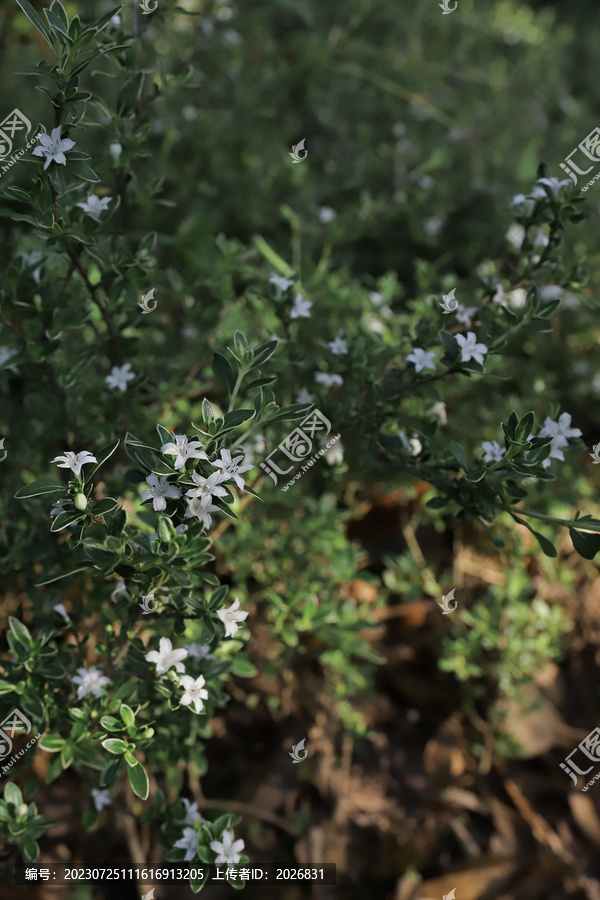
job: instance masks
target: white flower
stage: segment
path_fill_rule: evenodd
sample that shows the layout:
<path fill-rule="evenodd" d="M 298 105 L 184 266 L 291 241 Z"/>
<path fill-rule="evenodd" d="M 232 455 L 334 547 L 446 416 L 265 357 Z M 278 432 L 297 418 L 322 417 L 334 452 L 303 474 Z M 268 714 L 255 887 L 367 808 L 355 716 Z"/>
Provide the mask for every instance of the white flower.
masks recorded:
<path fill-rule="evenodd" d="M 477 343 L 477 338 L 475 332 L 468 332 L 466 337 L 460 333 L 454 336 L 461 348 L 461 362 L 467 362 L 473 359 L 482 365 L 484 361 L 484 356 L 488 351 L 487 345 L 481 343 Z"/>
<path fill-rule="evenodd" d="M 377 334 L 382 334 L 385 329 L 384 324 L 377 317 L 373 315 L 365 314 L 364 319 L 364 324 L 372 331 Z"/>
<path fill-rule="evenodd" d="M 220 486 L 220 482 L 222 477 L 221 473 L 217 472 L 212 473 L 209 477 L 205 477 L 194 471 L 192 474 L 192 479 L 199 487 L 191 489 L 186 492 L 186 496 L 192 498 L 200 498 L 201 506 L 208 507 L 212 502 L 213 497 L 225 497 L 227 493 L 226 489 Z"/>
<path fill-rule="evenodd" d="M 8 360 L 17 355 L 17 351 L 3 346 L 0 349 L 0 366 L 4 365 Z"/>
<path fill-rule="evenodd" d="M 165 674 L 173 665 L 178 672 L 184 672 L 185 668 L 181 660 L 185 659 L 188 655 L 187 649 L 173 649 L 171 639 L 161 636 L 159 644 L 159 651 L 151 651 L 145 655 L 145 659 L 149 662 L 156 663 L 156 674 L 159 675 Z"/>
<path fill-rule="evenodd" d="M 121 17 L 117 14 L 115 14 L 110 20 L 109 24 L 113 26 L 114 27 L 118 27 L 121 23 Z"/>
<path fill-rule="evenodd" d="M 429 410 L 430 414 L 438 417 L 442 425 L 446 424 L 447 420 L 446 406 L 445 403 L 440 401 L 434 404 Z"/>
<path fill-rule="evenodd" d="M 446 217 L 442 215 L 437 215 L 428 218 L 423 221 L 423 228 L 426 233 L 431 236 L 437 236 L 445 223 Z"/>
<path fill-rule="evenodd" d="M 549 242 L 549 239 L 544 232 L 542 228 L 538 228 L 534 237 L 533 242 L 534 247 L 539 247 L 543 248 L 547 246 Z"/>
<path fill-rule="evenodd" d="M 406 450 L 413 456 L 418 456 L 422 449 L 422 445 L 418 439 L 417 435 L 413 433 L 413 436 L 409 441 L 406 436 L 403 430 L 399 430 L 397 434 Z"/>
<path fill-rule="evenodd" d="M 183 823 L 188 826 L 193 826 L 194 821 L 206 822 L 206 820 L 199 812 L 197 803 L 192 803 L 186 798 L 180 798 L 186 808 L 186 817 Z"/>
<path fill-rule="evenodd" d="M 558 197 L 562 186 L 572 186 L 573 184 L 571 179 L 560 180 L 556 178 L 551 177 L 549 178 L 543 178 L 537 179 L 537 184 L 545 185 L 549 190 L 552 197 L 554 198 Z M 539 188 L 534 187 L 531 193 L 531 196 L 540 196 L 540 193 L 536 194 L 536 190 L 539 191 Z M 547 196 L 545 190 L 543 196 Z"/>
<path fill-rule="evenodd" d="M 116 603 L 118 598 L 122 596 L 132 601 L 132 598 L 128 591 L 127 591 L 125 583 L 123 579 L 119 578 L 115 587 L 110 596 L 110 600 L 114 603 Z"/>
<path fill-rule="evenodd" d="M 203 444 L 199 441 L 189 441 L 187 435 L 175 434 L 175 441 L 164 444 L 161 448 L 162 453 L 176 456 L 173 468 L 178 469 L 185 465 L 186 460 L 191 458 L 204 460 L 208 460 L 208 455 L 202 450 Z"/>
<path fill-rule="evenodd" d="M 201 675 L 196 679 L 188 675 L 183 675 L 178 682 L 185 690 L 178 704 L 187 706 L 193 703 L 196 713 L 200 713 L 204 707 L 203 700 L 208 699 L 208 692 L 204 689 L 205 677 Z"/>
<path fill-rule="evenodd" d="M 525 234 L 525 229 L 520 225 L 512 224 L 506 233 L 506 238 L 513 247 L 518 250 L 522 245 Z"/>
<path fill-rule="evenodd" d="M 108 790 L 104 790 L 92 789 L 91 793 L 92 793 L 94 805 L 97 811 L 101 812 L 103 808 L 111 805 L 111 801 L 110 794 Z"/>
<path fill-rule="evenodd" d="M 66 610 L 63 604 L 60 603 L 53 606 L 53 609 L 61 615 L 65 620 L 69 620 L 69 615 Z"/>
<path fill-rule="evenodd" d="M 525 289 L 517 288 L 510 292 L 508 296 L 511 303 L 516 307 L 521 308 L 525 306 L 527 293 Z"/>
<path fill-rule="evenodd" d="M 331 374 L 319 372 L 315 374 L 315 381 L 324 385 L 328 387 L 332 387 L 334 385 L 343 386 L 343 381 L 342 377 L 336 374 Z"/>
<path fill-rule="evenodd" d="M 56 500 L 50 512 L 50 517 L 55 517 L 61 514 L 71 510 L 66 510 L 64 504 L 71 501 L 65 500 Z"/>
<path fill-rule="evenodd" d="M 186 849 L 184 860 L 189 861 L 195 857 L 197 853 L 199 842 L 199 836 L 193 827 L 186 827 L 183 832 L 183 836 L 179 841 L 174 844 L 174 848 Z"/>
<path fill-rule="evenodd" d="M 383 295 L 378 292 L 369 292 L 369 298 L 374 305 L 378 306 L 382 304 L 383 300 Z"/>
<path fill-rule="evenodd" d="M 324 206 L 319 209 L 319 217 L 322 223 L 328 223 L 333 220 L 336 216 L 335 210 L 328 206 Z"/>
<path fill-rule="evenodd" d="M 460 302 L 457 308 L 456 315 L 456 319 L 461 323 L 468 327 L 471 325 L 472 318 L 478 311 L 478 307 L 464 307 Z"/>
<path fill-rule="evenodd" d="M 201 498 L 195 498 L 190 501 L 185 513 L 184 512 L 184 517 L 190 517 L 194 516 L 198 518 L 206 529 L 210 529 L 212 522 L 211 513 L 219 511 L 219 507 L 211 504 L 207 506 L 203 505 Z"/>
<path fill-rule="evenodd" d="M 78 699 L 81 699 L 91 692 L 94 697 L 101 697 L 101 691 L 102 687 L 110 682 L 109 678 L 101 674 L 100 670 L 95 668 L 88 670 L 84 668 L 78 668 L 77 675 L 71 679 L 73 683 L 80 685 L 77 692 Z"/>
<path fill-rule="evenodd" d="M 84 210 L 85 213 L 97 221 L 100 221 L 101 213 L 107 210 L 107 209 L 112 197 L 106 197 L 100 198 L 95 194 L 89 195 L 89 196 L 87 201 L 80 202 L 74 205 Z"/>
<path fill-rule="evenodd" d="M 433 361 L 436 357 L 436 353 L 433 351 L 426 351 L 421 348 L 413 348 L 412 352 L 406 357 L 406 361 L 414 363 L 416 372 L 420 372 L 424 367 L 435 371 L 436 366 Z"/>
<path fill-rule="evenodd" d="M 276 274 L 272 274 L 269 279 L 269 283 L 271 283 L 276 287 L 279 297 L 280 295 L 294 285 L 294 280 L 280 276 Z"/>
<path fill-rule="evenodd" d="M 303 404 L 310 403 L 313 399 L 313 395 L 310 394 L 306 388 L 302 387 L 298 392 L 295 399 L 295 403 L 299 404 Z"/>
<path fill-rule="evenodd" d="M 177 526 L 176 525 L 175 531 L 176 535 L 182 535 L 186 533 L 189 528 L 189 526 L 185 524 L 181 524 Z"/>
<path fill-rule="evenodd" d="M 214 852 L 218 854 L 215 860 L 215 865 L 225 864 L 230 865 L 234 865 L 238 863 L 240 859 L 240 853 L 244 848 L 244 841 L 240 839 L 233 843 L 233 832 L 225 830 L 222 835 L 222 842 L 216 841 L 212 841 L 209 846 Z"/>
<path fill-rule="evenodd" d="M 239 489 L 243 490 L 245 486 L 245 480 L 239 475 L 254 468 L 253 466 L 248 464 L 240 465 L 243 461 L 243 456 L 238 456 L 232 460 L 231 453 L 228 449 L 220 449 L 221 459 L 213 461 L 212 465 L 222 470 L 219 480 L 223 482 L 232 479 Z"/>
<path fill-rule="evenodd" d="M 240 604 L 237 596 L 235 601 L 228 609 L 218 610 L 217 614 L 225 626 L 225 637 L 233 637 L 239 629 L 237 622 L 246 620 L 249 612 L 238 612 Z"/>
<path fill-rule="evenodd" d="M 69 150 L 76 145 L 72 139 L 61 139 L 61 128 L 58 126 L 52 130 L 50 136 L 44 133 L 39 133 L 38 138 L 40 145 L 35 148 L 32 155 L 42 157 L 46 157 L 46 161 L 44 165 L 44 171 L 48 168 L 51 162 L 54 161 L 59 164 L 66 165 L 66 159 L 64 152 Z"/>
<path fill-rule="evenodd" d="M 120 367 L 113 366 L 111 373 L 104 379 L 110 388 L 118 388 L 124 392 L 127 388 L 127 382 L 135 377 L 135 374 L 131 371 L 131 365 L 127 363 Z"/>
<path fill-rule="evenodd" d="M 109 151 L 114 161 L 117 162 L 121 154 L 123 148 L 121 144 L 117 142 L 109 144 Z"/>
<path fill-rule="evenodd" d="M 312 306 L 312 302 L 304 299 L 301 293 L 298 292 L 295 297 L 293 306 L 290 312 L 290 319 L 303 318 L 311 318 L 310 310 Z"/>
<path fill-rule="evenodd" d="M 42 253 L 38 251 L 32 251 L 30 252 L 25 252 L 21 254 L 26 261 L 27 265 L 33 265 L 37 263 L 42 261 L 43 257 Z M 41 266 L 38 266 L 33 272 L 33 277 L 37 284 L 40 280 Z"/>
<path fill-rule="evenodd" d="M 512 206 L 517 214 L 524 216 L 530 216 L 535 206 L 535 199 L 521 194 L 516 194 L 512 200 Z"/>
<path fill-rule="evenodd" d="M 70 468 L 76 476 L 80 475 L 82 466 L 91 463 L 97 463 L 97 458 L 87 451 L 81 451 L 77 454 L 67 450 L 64 455 L 55 457 L 50 463 L 58 463 L 58 467 L 65 468 Z"/>
<path fill-rule="evenodd" d="M 217 659 L 210 651 L 210 644 L 199 645 L 198 643 L 191 643 L 185 646 L 188 651 L 189 658 L 193 658 L 201 660 L 210 659 Z"/>
<path fill-rule="evenodd" d="M 494 441 L 490 442 L 486 441 L 481 444 L 484 451 L 484 455 L 483 459 L 485 463 L 491 463 L 501 460 L 505 453 L 505 449 L 500 446 L 498 442 Z"/>
<path fill-rule="evenodd" d="M 181 497 L 181 490 L 177 487 L 168 483 L 166 476 L 159 476 L 153 473 L 147 477 L 146 482 L 150 487 L 142 490 L 141 495 L 142 503 L 153 497 L 153 509 L 156 511 L 163 511 L 166 507 L 166 502 L 167 498 L 177 499 Z"/>
<path fill-rule="evenodd" d="M 568 439 L 574 437 L 579 437 L 583 434 L 579 428 L 570 428 L 571 419 L 571 415 L 567 413 L 562 413 L 556 423 L 548 417 L 546 417 L 543 428 L 539 432 L 539 437 L 552 437 L 552 441 L 550 447 L 550 455 L 542 463 L 543 468 L 548 468 L 551 463 L 551 459 L 557 459 L 564 462 L 564 456 L 561 448 L 568 446 Z"/>
<path fill-rule="evenodd" d="M 504 305 L 506 304 L 506 296 L 501 282 L 497 282 L 493 296 L 491 298 L 492 302 L 497 303 Z"/>
<path fill-rule="evenodd" d="M 328 345 L 331 351 L 334 355 L 342 355 L 348 353 L 347 342 L 346 340 L 338 336 L 332 342 L 328 342 Z"/>
<path fill-rule="evenodd" d="M 324 457 L 328 464 L 333 465 L 337 463 L 342 463 L 344 460 L 344 449 L 341 440 L 339 440 L 325 451 Z"/>

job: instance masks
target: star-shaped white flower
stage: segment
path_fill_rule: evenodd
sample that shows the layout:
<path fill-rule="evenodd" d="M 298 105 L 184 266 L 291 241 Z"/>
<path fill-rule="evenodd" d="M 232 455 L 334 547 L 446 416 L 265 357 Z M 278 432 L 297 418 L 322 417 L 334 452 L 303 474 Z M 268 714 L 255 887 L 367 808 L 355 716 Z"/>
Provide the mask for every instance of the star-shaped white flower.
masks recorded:
<path fill-rule="evenodd" d="M 411 362 L 414 364 L 416 372 L 420 372 L 423 368 L 427 368 L 431 370 L 435 371 L 436 367 L 433 361 L 436 357 L 436 353 L 433 351 L 426 351 L 421 348 L 413 348 L 412 352 L 406 357 L 406 361 Z"/>
<path fill-rule="evenodd" d="M 181 660 L 185 659 L 188 655 L 188 651 L 184 649 L 173 649 L 171 639 L 161 636 L 158 651 L 154 650 L 145 655 L 145 659 L 149 662 L 156 663 L 156 674 L 159 675 L 165 674 L 173 665 L 178 672 L 185 672 L 185 668 Z"/>
<path fill-rule="evenodd" d="M 499 443 L 495 441 L 490 442 L 486 441 L 481 444 L 484 451 L 484 455 L 483 459 L 485 463 L 491 463 L 501 460 L 505 453 L 505 449 L 501 447 Z"/>
<path fill-rule="evenodd" d="M 78 668 L 77 675 L 72 678 L 72 682 L 79 685 L 77 693 L 78 700 L 90 693 L 95 697 L 101 697 L 101 688 L 110 682 L 110 679 L 102 674 L 100 670 L 95 668 L 88 670 L 84 668 Z"/>
<path fill-rule="evenodd" d="M 279 297 L 280 295 L 294 285 L 294 280 L 280 276 L 276 274 L 272 274 L 269 279 L 269 283 L 271 283 L 276 287 Z"/>
<path fill-rule="evenodd" d="M 104 379 L 110 388 L 119 388 L 123 393 L 127 388 L 128 381 L 135 378 L 135 374 L 131 370 L 131 364 L 127 363 L 120 367 L 115 366 L 111 369 L 111 373 Z"/>
<path fill-rule="evenodd" d="M 212 841 L 209 846 L 214 852 L 218 854 L 215 860 L 215 865 L 227 864 L 228 865 L 236 865 L 240 859 L 240 854 L 245 845 L 243 840 L 240 839 L 234 842 L 233 839 L 234 835 L 232 831 L 225 830 L 222 835 L 222 841 Z"/>
<path fill-rule="evenodd" d="M 456 319 L 461 323 L 468 327 L 469 327 L 474 316 L 478 311 L 478 307 L 466 307 L 459 303 L 456 312 Z"/>
<path fill-rule="evenodd" d="M 115 587 L 110 596 L 111 602 L 116 603 L 118 598 L 122 596 L 132 601 L 132 597 L 127 590 L 124 580 L 125 579 L 119 578 Z"/>
<path fill-rule="evenodd" d="M 97 221 L 100 221 L 100 219 L 102 212 L 106 211 L 113 197 L 107 197 L 99 198 L 96 194 L 88 195 L 87 201 L 83 201 L 76 204 L 76 206 L 84 210 L 85 213 Z"/>
<path fill-rule="evenodd" d="M 186 798 L 180 798 L 186 808 L 186 816 L 183 825 L 192 826 L 195 821 L 205 822 L 206 820 L 199 812 L 197 803 L 192 803 Z"/>
<path fill-rule="evenodd" d="M 189 501 L 189 504 L 184 514 L 184 517 L 197 517 L 202 523 L 207 530 L 210 529 L 212 522 L 212 518 L 211 513 L 219 511 L 219 507 L 215 505 L 211 504 L 207 506 L 203 505 L 201 498 L 195 498 Z"/>
<path fill-rule="evenodd" d="M 184 859 L 186 861 L 191 861 L 197 854 L 199 842 L 199 836 L 193 827 L 185 827 L 182 838 L 174 844 L 174 848 L 178 848 L 186 851 Z"/>
<path fill-rule="evenodd" d="M 333 341 L 328 343 L 329 348 L 334 355 L 342 355 L 348 353 L 347 341 L 339 336 L 337 336 Z"/>
<path fill-rule="evenodd" d="M 477 343 L 477 338 L 475 332 L 468 332 L 466 337 L 460 333 L 454 336 L 461 348 L 461 362 L 468 362 L 472 359 L 481 364 L 484 362 L 484 356 L 488 351 L 487 345 L 481 343 Z"/>
<path fill-rule="evenodd" d="M 225 637 L 233 637 L 239 629 L 237 622 L 246 620 L 249 612 L 239 612 L 240 603 L 237 596 L 234 602 L 228 609 L 217 610 L 217 614 L 225 626 Z"/>
<path fill-rule="evenodd" d="M 311 316 L 310 310 L 312 306 L 312 302 L 304 299 L 301 293 L 298 292 L 295 297 L 293 306 L 290 312 L 290 319 L 303 318 L 310 318 Z"/>
<path fill-rule="evenodd" d="M 224 482 L 231 479 L 233 480 L 239 489 L 243 490 L 245 486 L 245 481 L 240 474 L 255 468 L 248 464 L 240 465 L 243 461 L 243 455 L 232 459 L 231 452 L 227 449 L 220 449 L 221 459 L 213 461 L 212 465 L 222 470 L 221 473 L 220 481 Z"/>
<path fill-rule="evenodd" d="M 50 136 L 42 132 L 37 136 L 40 143 L 34 150 L 32 155 L 42 157 L 46 157 L 46 161 L 44 165 L 44 171 L 48 168 L 51 162 L 54 161 L 59 164 L 66 165 L 65 151 L 71 150 L 75 146 L 75 142 L 69 138 L 61 139 L 61 128 L 58 126 L 52 130 Z"/>
<path fill-rule="evenodd" d="M 210 659 L 217 659 L 210 651 L 210 644 L 199 645 L 198 643 L 191 643 L 185 646 L 188 651 L 189 658 L 193 658 L 201 660 Z"/>
<path fill-rule="evenodd" d="M 313 399 L 313 397 L 306 388 L 302 387 L 298 392 L 295 399 L 295 403 L 299 404 L 303 404 L 310 403 Z"/>
<path fill-rule="evenodd" d="M 344 449 L 341 440 L 339 440 L 325 451 L 324 457 L 327 463 L 331 465 L 344 462 Z M 321 443 L 326 444 L 323 440 Z"/>
<path fill-rule="evenodd" d="M 327 387 L 331 387 L 334 385 L 343 386 L 343 378 L 336 374 L 330 374 L 321 372 L 315 373 L 315 381 L 324 385 Z"/>
<path fill-rule="evenodd" d="M 560 180 L 551 176 L 550 178 L 543 178 L 537 179 L 536 185 L 537 184 L 545 185 L 549 190 L 553 198 L 555 198 L 559 195 L 561 187 L 566 186 L 573 186 L 573 183 L 571 179 Z M 547 196 L 546 192 L 541 188 L 534 187 L 531 193 L 531 196 Z M 541 190 L 543 194 L 538 193 Z"/>
<path fill-rule="evenodd" d="M 190 441 L 186 435 L 176 434 L 175 441 L 164 444 L 161 448 L 161 452 L 168 455 L 175 455 L 176 457 L 174 464 L 174 469 L 180 469 L 188 459 L 195 459 L 208 460 L 208 456 L 203 450 L 203 444 L 199 441 Z"/>
<path fill-rule="evenodd" d="M 101 812 L 103 808 L 111 805 L 111 801 L 110 794 L 108 790 L 104 790 L 92 789 L 91 793 L 92 793 L 94 805 L 97 811 Z"/>
<path fill-rule="evenodd" d="M 50 463 L 57 463 L 58 467 L 71 469 L 76 476 L 80 475 L 82 466 L 91 463 L 97 463 L 97 458 L 87 451 L 81 451 L 77 454 L 67 450 L 64 455 L 55 457 Z"/>
<path fill-rule="evenodd" d="M 184 693 L 179 701 L 179 705 L 187 706 L 193 703 L 196 713 L 200 713 L 204 707 L 203 701 L 208 698 L 208 691 L 204 689 L 205 679 L 202 675 L 195 679 L 191 676 L 187 675 L 182 675 L 178 683 L 184 688 Z"/>
<path fill-rule="evenodd" d="M 166 507 L 166 502 L 168 498 L 178 499 L 182 496 L 181 491 L 177 486 L 169 484 L 166 476 L 159 476 L 153 473 L 147 477 L 146 482 L 151 486 L 142 490 L 141 495 L 142 502 L 152 498 L 153 500 L 153 509 L 156 511 L 163 511 Z"/>
<path fill-rule="evenodd" d="M 539 437 L 552 437 L 549 457 L 542 461 L 542 465 L 545 469 L 549 467 L 552 459 L 557 459 L 564 462 L 564 455 L 561 450 L 568 445 L 568 439 L 574 437 L 579 437 L 583 434 L 579 428 L 570 428 L 571 419 L 571 415 L 565 412 L 561 414 L 557 422 L 546 417 L 543 428 L 539 431 Z"/>
<path fill-rule="evenodd" d="M 221 476 L 221 472 L 214 472 L 209 477 L 205 477 L 194 471 L 192 474 L 192 479 L 199 487 L 191 489 L 186 492 L 186 497 L 195 498 L 200 498 L 202 506 L 207 507 L 211 504 L 213 497 L 225 497 L 227 493 L 226 489 L 220 486 Z"/>

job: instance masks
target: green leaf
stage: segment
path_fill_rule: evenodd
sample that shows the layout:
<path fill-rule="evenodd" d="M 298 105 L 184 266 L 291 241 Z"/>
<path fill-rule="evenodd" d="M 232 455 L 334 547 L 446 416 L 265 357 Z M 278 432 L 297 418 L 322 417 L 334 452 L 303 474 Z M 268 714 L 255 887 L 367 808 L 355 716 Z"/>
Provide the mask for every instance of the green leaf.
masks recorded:
<path fill-rule="evenodd" d="M 233 410 L 225 415 L 223 422 L 223 428 L 219 430 L 221 434 L 226 430 L 230 430 L 237 427 L 255 417 L 255 409 L 239 409 L 237 410 Z"/>
<path fill-rule="evenodd" d="M 68 32 L 68 27 L 65 26 L 59 17 L 52 12 L 52 10 L 45 9 L 44 13 L 52 32 L 67 39 L 68 43 L 72 45 L 73 41 Z"/>
<path fill-rule="evenodd" d="M 120 439 L 114 445 L 112 442 L 104 447 L 102 449 L 99 453 L 95 454 L 97 462 L 91 469 L 85 469 L 86 481 L 89 481 L 97 471 L 116 451 L 120 444 Z"/>
<path fill-rule="evenodd" d="M 557 557 L 557 552 L 552 542 L 536 531 L 530 526 L 528 522 L 520 518 L 513 513 L 511 513 L 512 517 L 520 524 L 526 527 L 534 536 L 537 540 L 546 556 L 553 558 Z"/>
<path fill-rule="evenodd" d="M 78 511 L 76 512 L 67 512 L 61 513 L 53 518 L 50 530 L 53 532 L 57 532 L 62 530 L 71 524 L 83 518 L 85 513 Z"/>
<path fill-rule="evenodd" d="M 453 440 L 449 442 L 448 448 L 460 465 L 465 471 L 468 471 L 469 465 L 464 449 L 461 444 Z"/>
<path fill-rule="evenodd" d="M 77 160 L 72 160 L 67 157 L 67 171 L 84 181 L 89 182 L 100 182 L 99 176 L 84 162 Z"/>
<path fill-rule="evenodd" d="M 66 742 L 61 751 L 60 757 L 61 763 L 63 770 L 69 768 L 73 761 L 74 757 L 74 753 L 72 744 Z"/>
<path fill-rule="evenodd" d="M 135 794 L 143 800 L 147 799 L 149 791 L 149 782 L 147 774 L 143 766 L 139 762 L 136 766 L 128 768 L 128 775 L 131 786 Z"/>
<path fill-rule="evenodd" d="M 168 443 L 174 443 L 174 438 L 172 434 L 163 426 L 158 424 L 156 427 L 161 443 L 161 447 Z"/>
<path fill-rule="evenodd" d="M 128 116 L 134 111 L 136 103 L 140 95 L 142 88 L 144 75 L 142 71 L 138 71 L 129 79 L 124 84 L 119 93 L 117 100 L 117 115 L 120 117 Z"/>
<path fill-rule="evenodd" d="M 278 273 L 288 278 L 293 275 L 293 271 L 289 264 L 280 257 L 260 235 L 254 235 L 254 241 L 259 251 Z"/>
<path fill-rule="evenodd" d="M 68 28 L 69 26 L 69 21 L 67 13 L 62 4 L 59 0 L 53 0 L 49 10 L 56 16 L 60 19 L 63 25 Z"/>
<path fill-rule="evenodd" d="M 65 494 L 67 490 L 65 486 L 57 482 L 45 479 L 33 482 L 19 489 L 14 496 L 17 499 L 27 499 L 38 496 L 57 494 Z"/>
<path fill-rule="evenodd" d="M 18 807 L 23 803 L 23 797 L 21 791 L 17 785 L 12 782 L 8 782 L 5 787 L 4 794 L 4 799 L 7 803 L 11 803 Z"/>
<path fill-rule="evenodd" d="M 248 342 L 246 338 L 240 330 L 236 330 L 234 334 L 234 345 L 240 357 L 243 353 L 243 351 L 248 349 Z"/>
<path fill-rule="evenodd" d="M 62 773 L 62 766 L 60 758 L 58 754 L 50 759 L 46 772 L 45 783 L 48 785 L 57 779 Z"/>
<path fill-rule="evenodd" d="M 128 746 L 125 741 L 115 738 L 108 738 L 101 742 L 103 747 L 109 752 L 115 754 L 120 755 L 126 752 Z"/>
<path fill-rule="evenodd" d="M 99 781 L 100 788 L 108 788 L 113 782 L 121 765 L 122 756 L 109 761 L 101 773 Z"/>
<path fill-rule="evenodd" d="M 584 558 L 589 560 L 593 559 L 600 548 L 600 534 L 597 533 L 581 532 L 570 527 L 569 532 L 574 548 L 579 555 Z"/>
<path fill-rule="evenodd" d="M 113 716 L 108 715 L 101 718 L 101 724 L 104 729 L 108 731 L 121 731 L 123 727 L 122 723 Z"/>
<path fill-rule="evenodd" d="M 135 721 L 135 716 L 132 709 L 128 706 L 123 703 L 120 709 L 120 714 L 122 719 L 126 726 L 130 726 L 134 725 Z"/>
<path fill-rule="evenodd" d="M 32 649 L 33 645 L 33 639 L 27 627 L 17 619 L 15 617 L 9 616 L 9 622 L 10 630 L 18 642 L 26 649 Z"/>
<path fill-rule="evenodd" d="M 274 340 L 266 343 L 257 348 L 254 352 L 254 356 L 252 364 L 249 371 L 267 361 L 275 352 L 278 345 L 278 341 Z"/>
<path fill-rule="evenodd" d="M 50 47 L 54 49 L 54 44 L 52 40 L 50 32 L 39 15 L 27 0 L 17 0 L 17 3 L 27 17 L 40 33 L 43 35 Z"/>
<path fill-rule="evenodd" d="M 82 566 L 78 566 L 51 576 L 45 579 L 41 582 L 36 582 L 34 586 L 38 587 L 53 583 L 69 576 L 88 569 L 87 565 Z"/>
<path fill-rule="evenodd" d="M 454 336 L 443 329 L 439 334 L 440 340 L 444 348 L 447 358 L 453 363 L 457 360 L 460 354 L 460 348 Z"/>
<path fill-rule="evenodd" d="M 28 836 L 23 841 L 23 850 L 25 859 L 29 862 L 35 862 L 40 854 L 40 849 L 38 844 L 32 837 Z"/>
<path fill-rule="evenodd" d="M 229 394 L 231 394 L 235 386 L 236 380 L 232 367 L 226 357 L 215 350 L 213 362 L 213 372 L 216 378 L 226 386 Z"/>
<path fill-rule="evenodd" d="M 61 751 L 65 743 L 65 739 L 56 734 L 48 733 L 42 737 L 38 743 L 38 746 L 42 749 L 52 753 Z"/>
<path fill-rule="evenodd" d="M 168 543 L 175 540 L 177 536 L 175 529 L 170 519 L 165 516 L 160 516 L 157 531 L 160 540 Z"/>
<path fill-rule="evenodd" d="M 233 663 L 231 671 L 236 675 L 242 677 L 254 677 L 259 674 L 259 671 L 255 665 L 249 660 L 242 657 L 235 657 Z"/>
<path fill-rule="evenodd" d="M 118 506 L 118 500 L 111 498 L 103 498 L 91 507 L 91 513 L 97 517 L 101 517 L 107 514 L 113 510 Z"/>

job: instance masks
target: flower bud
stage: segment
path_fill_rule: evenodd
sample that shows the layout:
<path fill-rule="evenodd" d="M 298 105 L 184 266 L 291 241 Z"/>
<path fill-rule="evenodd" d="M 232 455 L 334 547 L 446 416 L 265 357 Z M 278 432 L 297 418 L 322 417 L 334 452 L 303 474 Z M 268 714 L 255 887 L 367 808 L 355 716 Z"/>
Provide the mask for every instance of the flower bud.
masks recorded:
<path fill-rule="evenodd" d="M 75 496 L 74 501 L 75 505 L 78 510 L 83 511 L 87 508 L 87 498 L 83 493 L 79 493 Z"/>

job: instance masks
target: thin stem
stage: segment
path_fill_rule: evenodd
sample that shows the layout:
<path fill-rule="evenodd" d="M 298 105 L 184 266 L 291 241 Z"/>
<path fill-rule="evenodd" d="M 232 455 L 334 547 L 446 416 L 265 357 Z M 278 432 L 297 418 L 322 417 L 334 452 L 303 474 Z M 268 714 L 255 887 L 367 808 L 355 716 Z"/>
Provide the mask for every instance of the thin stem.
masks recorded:
<path fill-rule="evenodd" d="M 513 506 L 507 506 L 507 511 L 531 517 L 545 521 L 570 527 L 577 527 L 583 530 L 600 533 L 600 523 L 596 524 L 588 522 L 584 520 L 566 519 L 560 518 Z"/>

